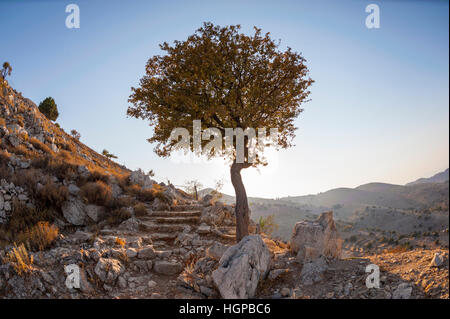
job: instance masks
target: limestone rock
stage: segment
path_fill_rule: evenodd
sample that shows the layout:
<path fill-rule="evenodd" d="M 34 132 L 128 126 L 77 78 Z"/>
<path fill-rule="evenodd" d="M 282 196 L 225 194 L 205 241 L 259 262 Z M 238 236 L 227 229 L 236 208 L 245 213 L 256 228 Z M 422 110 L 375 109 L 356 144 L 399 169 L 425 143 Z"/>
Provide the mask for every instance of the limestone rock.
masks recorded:
<path fill-rule="evenodd" d="M 104 217 L 105 213 L 105 208 L 101 206 L 93 205 L 87 205 L 85 208 L 86 213 L 94 222 L 98 222 L 99 221 Z"/>
<path fill-rule="evenodd" d="M 269 269 L 270 259 L 270 252 L 259 235 L 250 235 L 245 237 L 237 244 L 227 249 L 219 261 L 219 266 L 212 274 L 213 280 L 222 297 L 228 299 L 245 299 L 254 297 L 257 286 L 260 280 L 265 278 Z"/>
<path fill-rule="evenodd" d="M 99 278 L 102 282 L 109 283 L 114 283 L 115 281 L 125 270 L 120 261 L 115 259 L 109 258 L 100 258 L 95 268 L 95 273 Z"/>
<path fill-rule="evenodd" d="M 412 289 L 412 288 L 409 283 L 401 283 L 393 293 L 392 298 L 395 299 L 408 299 L 411 297 Z"/>
<path fill-rule="evenodd" d="M 63 203 L 61 208 L 64 216 L 67 221 L 73 225 L 80 226 L 85 225 L 86 220 L 86 214 L 84 210 L 84 206 L 80 201 L 74 200 L 70 200 L 72 201 L 67 201 Z"/>
<path fill-rule="evenodd" d="M 444 258 L 439 253 L 435 253 L 432 260 L 430 264 L 430 267 L 438 267 L 442 266 L 443 262 L 444 262 Z"/>
<path fill-rule="evenodd" d="M 317 259 L 321 256 L 325 256 L 329 258 L 336 258 L 340 257 L 342 242 L 337 231 L 333 218 L 333 212 L 324 212 L 314 221 L 300 221 L 295 224 L 290 243 L 290 246 L 293 253 L 297 254 L 297 261 L 301 263 L 306 263 Z"/>
<path fill-rule="evenodd" d="M 153 266 L 153 270 L 158 273 L 160 274 L 167 275 L 172 275 L 180 273 L 183 269 L 183 267 L 180 263 L 171 261 L 156 261 Z"/>
<path fill-rule="evenodd" d="M 214 242 L 212 246 L 208 247 L 206 253 L 209 257 L 216 260 L 220 260 L 223 255 L 228 248 L 228 246 L 226 246 L 219 242 Z"/>
<path fill-rule="evenodd" d="M 145 248 L 141 249 L 138 253 L 138 258 L 141 259 L 151 259 L 155 257 L 156 255 L 155 251 L 153 247 L 154 246 L 146 246 Z"/>
<path fill-rule="evenodd" d="M 305 263 L 302 268 L 300 275 L 300 279 L 303 284 L 306 285 L 311 285 L 318 282 L 322 281 L 323 277 L 323 273 L 328 267 L 325 259 L 322 255 L 321 257 L 315 260 Z"/>

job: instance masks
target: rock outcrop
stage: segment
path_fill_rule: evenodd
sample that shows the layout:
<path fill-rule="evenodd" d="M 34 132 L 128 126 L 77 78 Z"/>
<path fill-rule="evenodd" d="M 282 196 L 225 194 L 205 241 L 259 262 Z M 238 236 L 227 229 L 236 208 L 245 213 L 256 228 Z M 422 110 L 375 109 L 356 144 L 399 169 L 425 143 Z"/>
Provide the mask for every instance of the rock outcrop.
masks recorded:
<path fill-rule="evenodd" d="M 260 280 L 264 278 L 268 274 L 271 257 L 270 252 L 259 235 L 250 235 L 245 237 L 237 244 L 227 249 L 219 261 L 219 267 L 211 274 L 214 282 L 222 297 L 228 299 L 242 299 L 254 297 L 256 289 Z"/>
<path fill-rule="evenodd" d="M 333 212 L 324 212 L 314 221 L 300 221 L 295 224 L 290 243 L 291 251 L 297 255 L 297 261 L 300 263 L 306 263 L 317 259 L 322 256 L 330 258 L 338 258 L 341 252 L 342 242 L 337 231 L 333 218 Z"/>

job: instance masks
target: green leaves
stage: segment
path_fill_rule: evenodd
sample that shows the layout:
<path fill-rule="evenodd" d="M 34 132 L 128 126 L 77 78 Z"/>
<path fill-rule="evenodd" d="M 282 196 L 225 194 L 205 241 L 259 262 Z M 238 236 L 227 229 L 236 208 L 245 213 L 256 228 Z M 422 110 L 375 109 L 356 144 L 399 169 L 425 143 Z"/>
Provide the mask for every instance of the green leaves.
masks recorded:
<path fill-rule="evenodd" d="M 184 41 L 175 41 L 173 45 L 164 42 L 160 47 L 167 55 L 151 57 L 147 63 L 145 76 L 140 80 L 140 87 L 133 88 L 129 101 L 132 105 L 128 108 L 127 115 L 147 120 L 154 128 L 154 134 L 148 141 L 157 143 L 155 151 L 162 156 L 167 156 L 171 153 L 173 144 L 168 141 L 173 128 L 182 127 L 188 129 L 192 136 L 192 120 L 202 120 L 202 129 L 214 126 L 223 132 L 225 128 L 278 128 L 279 136 L 277 145 L 284 148 L 291 146 L 295 128 L 292 121 L 301 113 L 301 104 L 306 102 L 310 93 L 308 89 L 313 82 L 308 76 L 308 71 L 303 57 L 289 48 L 284 51 L 279 51 L 279 45 L 270 38 L 269 33 L 262 35 L 261 30 L 255 27 L 254 35 L 246 35 L 240 32 L 240 25 L 223 27 L 217 26 L 210 23 L 205 24 Z"/>
<path fill-rule="evenodd" d="M 39 111 L 45 115 L 49 120 L 54 121 L 58 118 L 59 114 L 56 103 L 52 97 L 48 97 L 42 101 L 39 105 Z"/>

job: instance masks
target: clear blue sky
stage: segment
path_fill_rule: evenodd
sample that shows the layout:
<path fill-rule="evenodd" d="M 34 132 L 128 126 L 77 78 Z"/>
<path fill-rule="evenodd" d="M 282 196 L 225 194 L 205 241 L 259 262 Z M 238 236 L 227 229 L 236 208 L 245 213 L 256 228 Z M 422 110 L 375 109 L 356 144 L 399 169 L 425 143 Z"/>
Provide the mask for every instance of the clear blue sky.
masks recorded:
<path fill-rule="evenodd" d="M 358 0 L 336 1 L 117 1 L 1 0 L 0 5 L 0 27 L 2 34 L 0 45 L 0 62 L 7 60 L 13 65 L 13 73 L 10 82 L 18 90 L 37 103 L 49 96 L 54 97 L 60 110 L 59 124 L 67 131 L 75 129 L 81 133 L 83 142 L 98 151 L 105 148 L 119 157 L 119 161 L 131 168 L 154 169 L 158 180 L 168 180 L 178 185 L 189 179 L 199 179 L 207 186 L 212 186 L 217 178 L 226 179 L 224 191 L 233 194 L 227 167 L 218 161 L 208 164 L 181 164 L 159 158 L 153 152 L 153 146 L 146 142 L 152 131 L 145 122 L 125 117 L 131 86 L 137 86 L 148 57 L 161 53 L 158 45 L 164 41 L 183 40 L 207 20 L 220 25 L 241 24 L 244 32 L 249 32 L 256 25 L 305 56 L 312 77 L 316 82 L 312 88 L 312 101 L 304 105 L 305 111 L 299 118 L 295 147 L 277 154 L 274 164 L 258 172 L 252 168 L 243 173 L 248 195 L 270 197 L 315 193 L 338 187 L 354 187 L 364 183 L 376 181 L 403 184 L 420 177 L 427 177 L 449 166 L 449 82 L 448 1 L 366 1 Z M 81 13 L 81 29 L 67 29 L 65 8 L 68 3 L 78 3 Z M 374 2 L 380 6 L 381 29 L 367 29 L 365 6 Z"/>

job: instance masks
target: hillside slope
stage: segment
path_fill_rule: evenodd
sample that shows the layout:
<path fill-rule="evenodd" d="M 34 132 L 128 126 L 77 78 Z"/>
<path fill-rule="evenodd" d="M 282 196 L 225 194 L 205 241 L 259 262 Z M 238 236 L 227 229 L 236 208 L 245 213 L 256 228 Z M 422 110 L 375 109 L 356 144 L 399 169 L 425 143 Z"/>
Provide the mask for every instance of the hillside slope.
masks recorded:
<path fill-rule="evenodd" d="M 419 184 L 424 183 L 439 183 L 448 182 L 449 180 L 449 170 L 448 168 L 442 172 L 440 172 L 428 178 L 421 178 L 417 180 L 406 184 L 407 186 Z"/>

